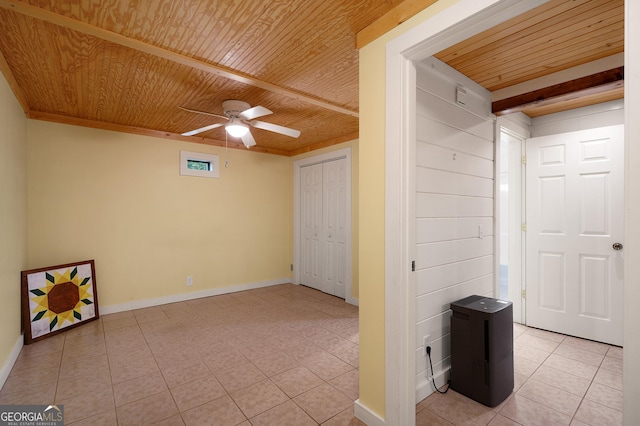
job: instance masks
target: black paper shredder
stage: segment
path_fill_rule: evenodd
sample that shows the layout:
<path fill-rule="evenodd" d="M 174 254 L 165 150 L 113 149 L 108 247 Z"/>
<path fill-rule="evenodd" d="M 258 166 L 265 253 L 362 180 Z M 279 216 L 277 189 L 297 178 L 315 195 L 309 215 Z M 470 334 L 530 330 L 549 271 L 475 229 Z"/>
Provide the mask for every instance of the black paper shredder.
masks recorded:
<path fill-rule="evenodd" d="M 514 387 L 513 324 L 513 308 L 511 302 L 474 295 L 451 303 L 452 314 L 451 321 L 451 388 L 464 395 L 490 407 L 494 407 L 501 403 L 510 395 Z"/>

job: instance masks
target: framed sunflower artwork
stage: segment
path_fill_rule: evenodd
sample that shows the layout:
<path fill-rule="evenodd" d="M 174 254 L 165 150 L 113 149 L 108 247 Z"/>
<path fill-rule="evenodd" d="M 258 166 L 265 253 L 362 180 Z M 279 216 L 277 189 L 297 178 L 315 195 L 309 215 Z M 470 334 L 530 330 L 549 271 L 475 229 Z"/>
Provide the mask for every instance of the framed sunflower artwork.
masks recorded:
<path fill-rule="evenodd" d="M 23 271 L 21 273 L 22 310 L 24 331 L 24 343 L 29 344 L 99 318 L 98 302 L 96 288 L 94 259 L 81 262 Z"/>

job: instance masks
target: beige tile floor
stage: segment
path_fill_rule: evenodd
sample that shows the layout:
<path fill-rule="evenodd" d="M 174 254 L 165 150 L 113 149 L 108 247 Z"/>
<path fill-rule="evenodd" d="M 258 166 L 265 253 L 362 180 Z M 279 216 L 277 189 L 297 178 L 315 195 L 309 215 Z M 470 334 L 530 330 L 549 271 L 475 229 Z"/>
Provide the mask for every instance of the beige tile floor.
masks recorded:
<path fill-rule="evenodd" d="M 24 347 L 8 379 L 0 392 L 0 404 L 64 404 L 66 425 L 132 425 L 153 424 L 176 425 L 349 425 L 353 418 L 353 402 L 358 396 L 358 308 L 339 299 L 302 286 L 282 285 L 102 316 L 99 320 Z"/>
<path fill-rule="evenodd" d="M 490 409 L 451 390 L 446 395 L 432 394 L 417 405 L 416 425 L 487 425 L 492 426 L 537 425 L 543 426 L 566 425 L 577 426 L 590 425 L 595 426 L 622 425 L 622 348 L 549 332 L 514 324 L 514 352 L 515 390 L 502 404 Z"/>
<path fill-rule="evenodd" d="M 76 425 L 133 425 L 152 424 L 175 425 L 363 425 L 353 415 L 353 402 L 358 396 L 358 309 L 341 300 L 302 286 L 281 285 L 271 287 L 108 315 L 65 333 L 24 347 L 0 394 L 0 404 L 64 404 L 66 423 Z M 416 406 L 416 424 L 421 425 L 621 425 L 622 383 L 622 351 L 618 348 L 528 328 L 514 324 L 516 392 L 498 407 L 491 409 L 450 390 L 446 395 L 433 394 Z"/>

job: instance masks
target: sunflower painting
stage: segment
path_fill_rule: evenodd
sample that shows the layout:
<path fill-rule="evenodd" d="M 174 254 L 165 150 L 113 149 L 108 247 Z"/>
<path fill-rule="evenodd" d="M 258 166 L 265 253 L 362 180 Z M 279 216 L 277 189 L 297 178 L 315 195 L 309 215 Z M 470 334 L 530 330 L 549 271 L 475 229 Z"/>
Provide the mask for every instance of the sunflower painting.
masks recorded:
<path fill-rule="evenodd" d="M 25 345 L 38 340 L 98 318 L 97 293 L 96 295 L 94 261 L 90 260 L 73 264 L 61 265 L 22 272 L 22 293 L 23 315 L 25 331 Z"/>

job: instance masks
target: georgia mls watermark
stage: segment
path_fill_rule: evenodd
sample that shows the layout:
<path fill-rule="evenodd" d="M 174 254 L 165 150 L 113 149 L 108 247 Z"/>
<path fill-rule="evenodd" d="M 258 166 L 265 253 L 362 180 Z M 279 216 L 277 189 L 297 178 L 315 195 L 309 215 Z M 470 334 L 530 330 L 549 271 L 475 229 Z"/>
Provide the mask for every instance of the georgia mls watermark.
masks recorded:
<path fill-rule="evenodd" d="M 64 426 L 64 405 L 0 405 L 0 426 Z"/>

